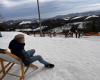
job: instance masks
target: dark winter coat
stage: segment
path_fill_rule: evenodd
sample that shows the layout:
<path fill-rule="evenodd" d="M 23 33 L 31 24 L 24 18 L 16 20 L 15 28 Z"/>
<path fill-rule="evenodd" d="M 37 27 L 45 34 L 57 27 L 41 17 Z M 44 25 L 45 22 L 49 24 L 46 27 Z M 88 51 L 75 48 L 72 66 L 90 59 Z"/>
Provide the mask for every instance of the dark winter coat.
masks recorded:
<path fill-rule="evenodd" d="M 16 55 L 21 58 L 22 58 L 22 53 L 24 49 L 25 43 L 21 43 L 17 42 L 14 38 L 10 43 L 9 45 L 9 49 L 12 51 L 10 52 Z"/>
<path fill-rule="evenodd" d="M 30 64 L 29 57 L 27 55 L 27 53 L 26 53 L 24 48 L 25 44 L 26 43 L 20 43 L 14 39 L 10 42 L 9 46 L 9 50 L 10 49 L 12 54 L 14 54 L 19 57 L 21 58 L 25 65 L 26 63 L 26 65 L 29 64 Z"/>

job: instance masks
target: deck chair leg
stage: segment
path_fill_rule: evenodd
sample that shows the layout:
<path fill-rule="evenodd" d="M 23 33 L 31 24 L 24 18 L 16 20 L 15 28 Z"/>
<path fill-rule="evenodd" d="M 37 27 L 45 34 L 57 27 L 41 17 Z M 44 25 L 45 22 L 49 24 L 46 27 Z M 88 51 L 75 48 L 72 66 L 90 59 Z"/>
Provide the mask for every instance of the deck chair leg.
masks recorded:
<path fill-rule="evenodd" d="M 3 68 L 0 70 L 0 73 L 3 72 L 3 70 L 5 71 L 7 67 L 11 64 L 10 62 L 6 65 L 5 66 L 1 63 L 1 67 Z M 3 67 L 4 66 L 4 67 Z"/>
<path fill-rule="evenodd" d="M 36 69 L 38 69 L 38 67 L 36 65 L 32 64 L 31 63 L 29 67 Z"/>
<path fill-rule="evenodd" d="M 29 67 L 27 67 L 24 72 L 25 75 L 27 71 L 28 71 Z"/>
<path fill-rule="evenodd" d="M 21 68 L 21 73 L 20 80 L 24 80 L 25 76 L 24 71 L 24 65 L 22 63 Z"/>
<path fill-rule="evenodd" d="M 3 60 L 1 60 L 1 64 L 2 70 L 0 72 L 3 72 L 4 75 L 5 73 L 4 63 Z"/>
<path fill-rule="evenodd" d="M 1 80 L 3 79 L 12 67 L 13 67 L 14 63 L 12 64 L 11 64 L 7 70 L 6 72 L 5 70 L 5 73 L 0 79 Z"/>

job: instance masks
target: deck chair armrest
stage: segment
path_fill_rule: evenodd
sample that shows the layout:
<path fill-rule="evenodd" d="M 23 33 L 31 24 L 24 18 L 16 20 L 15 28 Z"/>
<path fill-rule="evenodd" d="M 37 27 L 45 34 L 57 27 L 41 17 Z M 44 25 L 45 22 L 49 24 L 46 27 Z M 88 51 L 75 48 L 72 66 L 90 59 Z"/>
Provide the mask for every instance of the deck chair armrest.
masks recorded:
<path fill-rule="evenodd" d="M 0 53 L 1 53 L 5 54 L 7 50 L 6 49 L 2 49 L 1 51 L 0 49 Z"/>
<path fill-rule="evenodd" d="M 6 54 L 14 58 L 19 61 L 20 61 L 22 60 L 18 57 L 11 53 L 8 53 Z"/>
<path fill-rule="evenodd" d="M 15 59 L 19 61 L 22 61 L 20 58 L 10 52 L 6 50 L 4 53 L 4 54 L 8 54 L 6 55 L 10 56 Z"/>

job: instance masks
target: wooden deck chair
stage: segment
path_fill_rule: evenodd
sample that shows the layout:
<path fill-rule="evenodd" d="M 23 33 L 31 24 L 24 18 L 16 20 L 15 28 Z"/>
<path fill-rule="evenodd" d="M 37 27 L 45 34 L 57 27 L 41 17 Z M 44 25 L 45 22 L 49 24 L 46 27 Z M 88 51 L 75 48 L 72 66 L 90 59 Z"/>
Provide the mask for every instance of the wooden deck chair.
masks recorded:
<path fill-rule="evenodd" d="M 2 75 L 0 79 L 0 80 L 4 80 L 3 79 L 6 75 L 7 74 L 14 76 L 19 77 L 19 80 L 24 80 L 25 79 L 25 75 L 29 68 L 30 67 L 37 69 L 38 67 L 35 65 L 31 64 L 27 67 L 25 67 L 21 59 L 8 51 L 2 51 L 4 52 L 0 52 L 0 63 L 1 67 L 0 74 L 2 73 Z M 15 64 L 21 65 L 20 66 L 20 75 L 18 76 L 19 75 L 15 75 L 12 73 L 13 74 L 9 73 L 9 72 L 14 65 Z M 7 64 L 4 64 L 4 62 L 7 62 Z"/>

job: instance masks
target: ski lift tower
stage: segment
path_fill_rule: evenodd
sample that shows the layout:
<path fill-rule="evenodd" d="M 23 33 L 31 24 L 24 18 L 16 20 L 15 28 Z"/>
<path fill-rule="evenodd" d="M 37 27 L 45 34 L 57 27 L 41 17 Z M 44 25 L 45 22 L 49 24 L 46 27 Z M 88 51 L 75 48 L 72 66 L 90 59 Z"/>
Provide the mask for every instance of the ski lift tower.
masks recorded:
<path fill-rule="evenodd" d="M 38 14 L 39 23 L 40 31 L 40 36 L 43 37 L 42 29 L 41 25 L 41 21 L 40 10 L 39 0 L 37 0 Z"/>

